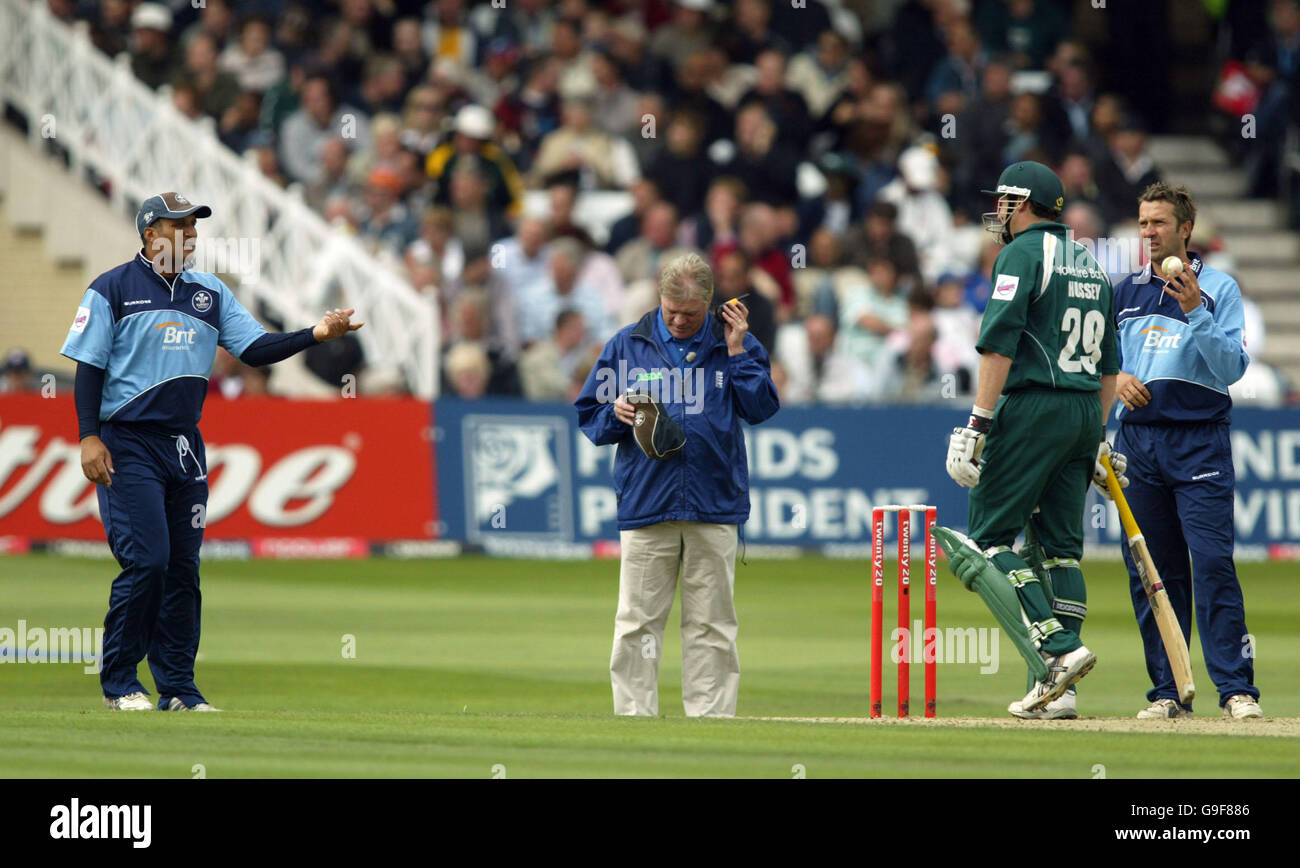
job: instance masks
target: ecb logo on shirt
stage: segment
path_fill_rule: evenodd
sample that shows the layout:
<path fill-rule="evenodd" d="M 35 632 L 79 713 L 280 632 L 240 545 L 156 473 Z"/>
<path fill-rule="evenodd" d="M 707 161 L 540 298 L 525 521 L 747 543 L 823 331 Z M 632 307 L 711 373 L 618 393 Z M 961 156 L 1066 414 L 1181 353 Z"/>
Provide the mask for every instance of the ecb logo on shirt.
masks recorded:
<path fill-rule="evenodd" d="M 212 299 L 210 294 L 206 291 L 200 290 L 193 295 L 192 300 L 192 307 L 200 314 L 204 313 L 210 309 L 212 305 Z"/>

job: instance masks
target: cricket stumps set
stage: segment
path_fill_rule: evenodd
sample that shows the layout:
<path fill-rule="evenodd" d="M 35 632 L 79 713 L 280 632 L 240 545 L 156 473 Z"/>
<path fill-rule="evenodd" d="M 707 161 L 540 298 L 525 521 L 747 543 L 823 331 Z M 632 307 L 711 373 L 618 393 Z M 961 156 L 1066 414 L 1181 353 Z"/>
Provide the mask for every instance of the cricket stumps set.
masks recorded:
<path fill-rule="evenodd" d="M 898 546 L 898 595 L 897 599 L 898 645 L 898 717 L 909 717 L 910 667 L 913 645 L 910 618 L 910 560 L 911 512 L 919 512 L 924 516 L 925 592 L 924 632 L 922 645 L 925 671 L 925 718 L 936 717 L 937 669 L 937 552 L 933 532 L 937 519 L 937 507 L 925 504 L 902 505 L 892 504 L 874 508 L 872 513 L 870 717 L 882 717 L 882 679 L 884 655 L 883 626 L 885 513 L 897 514 Z"/>

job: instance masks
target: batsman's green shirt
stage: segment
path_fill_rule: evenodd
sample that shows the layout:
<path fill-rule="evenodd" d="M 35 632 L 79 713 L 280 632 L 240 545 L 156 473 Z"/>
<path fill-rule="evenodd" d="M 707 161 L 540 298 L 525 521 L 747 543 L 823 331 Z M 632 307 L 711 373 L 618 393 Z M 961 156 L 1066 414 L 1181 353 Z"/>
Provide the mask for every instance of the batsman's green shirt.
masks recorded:
<path fill-rule="evenodd" d="M 977 349 L 1005 355 L 1013 360 L 1003 394 L 1026 388 L 1047 388 L 1092 392 L 1100 390 L 1100 376 L 1119 373 L 1112 285 L 1090 252 L 1080 243 L 1067 239 L 1067 225 L 1045 221 L 1026 228 L 1000 253 L 993 268 L 991 297 L 982 319 Z"/>

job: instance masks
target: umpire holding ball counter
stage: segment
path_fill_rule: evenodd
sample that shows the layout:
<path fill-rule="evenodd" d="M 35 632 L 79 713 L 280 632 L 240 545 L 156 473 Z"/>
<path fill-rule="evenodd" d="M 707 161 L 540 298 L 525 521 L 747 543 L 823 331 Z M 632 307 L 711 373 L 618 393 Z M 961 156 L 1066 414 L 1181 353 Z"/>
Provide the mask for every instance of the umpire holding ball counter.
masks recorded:
<path fill-rule="evenodd" d="M 741 423 L 758 424 L 772 417 L 780 407 L 766 350 L 748 331 L 747 308 L 736 299 L 711 309 L 715 280 L 709 265 L 696 254 L 685 254 L 662 267 L 659 280 L 660 306 L 610 338 L 575 404 L 583 433 L 596 445 L 618 444 L 613 475 L 621 546 L 619 594 L 610 667 L 615 714 L 657 716 L 659 712 L 657 679 L 664 634 L 680 574 L 682 589 L 683 704 L 686 716 L 734 717 L 739 686 L 738 627 L 733 590 L 739 527 L 749 516 L 747 456 Z"/>

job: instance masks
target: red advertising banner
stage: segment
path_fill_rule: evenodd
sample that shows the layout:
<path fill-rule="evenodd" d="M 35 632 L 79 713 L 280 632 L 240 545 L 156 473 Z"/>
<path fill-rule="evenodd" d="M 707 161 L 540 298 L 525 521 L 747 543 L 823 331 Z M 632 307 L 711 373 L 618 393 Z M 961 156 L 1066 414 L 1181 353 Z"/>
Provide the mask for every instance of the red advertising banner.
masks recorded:
<path fill-rule="evenodd" d="M 290 546 L 293 540 L 345 539 L 352 548 L 373 541 L 433 539 L 437 517 L 430 404 L 412 399 L 354 399 L 330 401 L 296 401 L 272 398 L 249 398 L 232 401 L 210 400 L 199 425 L 207 450 L 209 489 L 206 540 L 273 540 L 272 548 Z M 0 551 L 25 548 L 23 540 L 73 539 L 104 540 L 95 488 L 82 474 L 74 404 L 71 396 L 45 399 L 36 394 L 0 395 L 0 542 Z"/>

